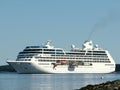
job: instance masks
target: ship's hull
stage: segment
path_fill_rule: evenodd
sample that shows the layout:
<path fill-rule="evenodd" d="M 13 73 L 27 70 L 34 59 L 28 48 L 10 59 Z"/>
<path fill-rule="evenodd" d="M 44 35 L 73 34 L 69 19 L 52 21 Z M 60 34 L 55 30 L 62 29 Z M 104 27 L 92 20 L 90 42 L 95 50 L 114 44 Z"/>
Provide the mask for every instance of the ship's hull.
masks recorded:
<path fill-rule="evenodd" d="M 13 67 L 18 73 L 24 73 L 33 74 L 37 74 L 52 73 L 111 73 L 115 71 L 115 66 L 114 62 L 113 64 L 107 63 L 92 63 L 92 64 L 91 66 L 83 65 L 75 66 L 63 65 L 59 65 L 55 66 L 50 63 L 40 63 L 29 61 L 8 61 L 7 63 Z"/>

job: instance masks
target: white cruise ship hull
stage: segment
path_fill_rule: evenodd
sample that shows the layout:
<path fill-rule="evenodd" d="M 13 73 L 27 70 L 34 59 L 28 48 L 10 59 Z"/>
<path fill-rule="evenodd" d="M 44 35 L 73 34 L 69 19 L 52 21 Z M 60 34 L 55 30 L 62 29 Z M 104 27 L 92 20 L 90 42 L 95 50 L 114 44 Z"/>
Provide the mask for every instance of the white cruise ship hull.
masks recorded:
<path fill-rule="evenodd" d="M 110 63 L 92 63 L 92 66 L 86 66 L 88 65 L 84 66 L 86 65 L 82 66 L 82 65 L 77 66 L 73 66 L 71 67 L 67 65 L 59 65 L 55 67 L 49 63 L 45 64 L 47 63 L 38 63 L 30 61 L 7 61 L 7 63 L 11 65 L 18 73 L 23 73 L 34 74 L 38 74 L 53 73 L 111 73 L 115 71 L 115 64 L 113 63 L 114 64 Z"/>

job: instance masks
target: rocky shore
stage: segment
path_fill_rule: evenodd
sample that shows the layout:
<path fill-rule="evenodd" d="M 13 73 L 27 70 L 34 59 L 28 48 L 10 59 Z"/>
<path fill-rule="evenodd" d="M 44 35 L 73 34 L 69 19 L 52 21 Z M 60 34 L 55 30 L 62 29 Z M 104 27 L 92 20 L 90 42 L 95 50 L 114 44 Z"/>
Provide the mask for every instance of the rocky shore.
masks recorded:
<path fill-rule="evenodd" d="M 120 80 L 116 80 L 114 81 L 109 81 L 105 83 L 93 85 L 88 85 L 79 89 L 80 90 L 120 90 Z"/>

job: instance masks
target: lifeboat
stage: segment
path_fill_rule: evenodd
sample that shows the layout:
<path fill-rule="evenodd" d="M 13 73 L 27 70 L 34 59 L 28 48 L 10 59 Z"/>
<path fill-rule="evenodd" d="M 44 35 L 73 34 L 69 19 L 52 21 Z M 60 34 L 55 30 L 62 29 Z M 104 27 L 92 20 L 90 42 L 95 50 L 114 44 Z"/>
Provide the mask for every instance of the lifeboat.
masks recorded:
<path fill-rule="evenodd" d="M 66 60 L 57 60 L 56 63 L 66 63 L 68 61 Z"/>

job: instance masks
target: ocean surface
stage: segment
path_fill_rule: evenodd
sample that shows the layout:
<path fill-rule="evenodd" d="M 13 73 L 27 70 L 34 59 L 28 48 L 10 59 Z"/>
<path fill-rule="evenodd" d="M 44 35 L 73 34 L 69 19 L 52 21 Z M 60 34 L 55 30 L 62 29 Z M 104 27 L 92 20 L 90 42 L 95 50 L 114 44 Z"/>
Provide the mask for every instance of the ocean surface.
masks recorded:
<path fill-rule="evenodd" d="M 97 84 L 109 81 L 114 81 L 112 80 L 120 79 L 120 73 L 104 74 L 21 74 L 6 72 L 0 72 L 0 90 L 75 90 L 80 88 L 89 84 Z"/>

